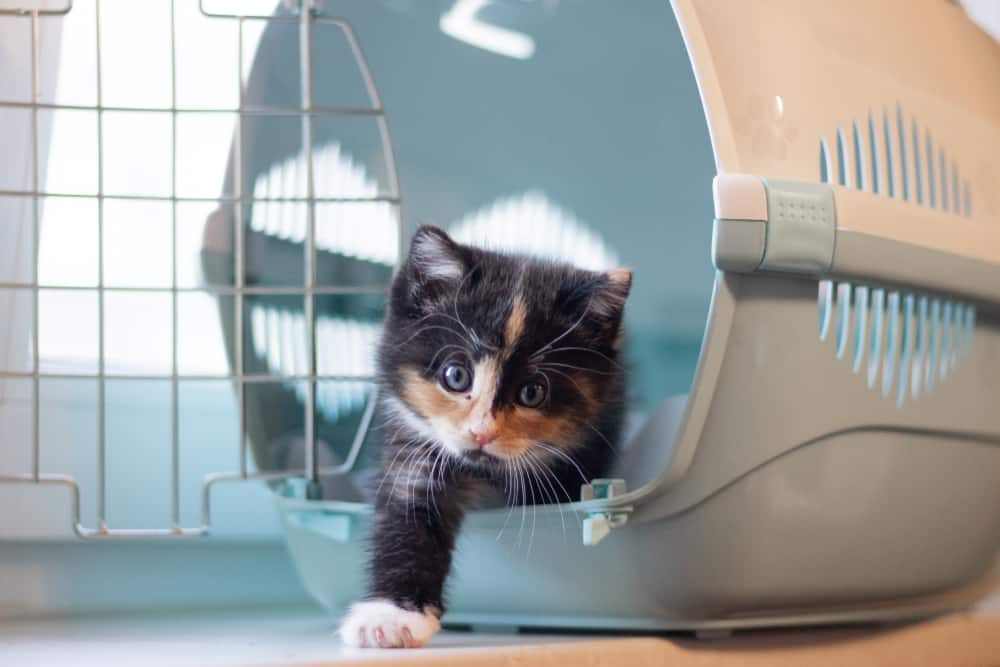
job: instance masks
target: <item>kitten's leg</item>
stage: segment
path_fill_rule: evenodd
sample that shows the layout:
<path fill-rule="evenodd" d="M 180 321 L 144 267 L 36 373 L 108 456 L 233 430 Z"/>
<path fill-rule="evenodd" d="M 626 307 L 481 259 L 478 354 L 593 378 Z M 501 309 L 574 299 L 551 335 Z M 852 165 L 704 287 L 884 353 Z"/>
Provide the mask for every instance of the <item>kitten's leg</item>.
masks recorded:
<path fill-rule="evenodd" d="M 444 612 L 443 589 L 450 568 L 452 552 L 464 512 L 464 484 L 455 478 L 428 490 L 425 482 L 417 484 L 411 476 L 406 482 L 399 483 L 395 472 L 388 473 L 376 500 L 371 552 L 371 589 L 367 599 L 353 605 L 341 625 L 339 633 L 345 643 L 352 646 L 385 647 L 420 647 L 440 629 L 439 619 Z"/>

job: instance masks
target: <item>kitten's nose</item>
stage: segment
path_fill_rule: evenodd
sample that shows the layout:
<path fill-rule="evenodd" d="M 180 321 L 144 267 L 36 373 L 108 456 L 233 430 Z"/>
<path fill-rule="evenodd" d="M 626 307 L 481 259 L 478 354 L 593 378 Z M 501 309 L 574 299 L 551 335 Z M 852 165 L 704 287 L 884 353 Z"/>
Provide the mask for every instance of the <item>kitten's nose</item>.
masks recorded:
<path fill-rule="evenodd" d="M 496 440 L 498 434 L 494 426 L 481 426 L 469 430 L 477 446 L 482 447 Z"/>

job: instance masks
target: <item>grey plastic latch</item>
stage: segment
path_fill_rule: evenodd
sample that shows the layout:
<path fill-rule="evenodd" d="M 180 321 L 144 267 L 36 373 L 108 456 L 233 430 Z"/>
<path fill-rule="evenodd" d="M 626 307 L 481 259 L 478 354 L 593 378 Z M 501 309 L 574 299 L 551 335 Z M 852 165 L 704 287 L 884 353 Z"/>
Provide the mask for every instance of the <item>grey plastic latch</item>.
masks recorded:
<path fill-rule="evenodd" d="M 583 541 L 584 545 L 591 546 L 598 544 L 609 534 L 612 528 L 624 525 L 627 521 L 630 508 L 626 507 L 593 512 L 589 512 L 582 525 Z M 597 479 L 581 486 L 581 501 L 605 500 L 626 494 L 626 485 L 624 479 Z"/>
<path fill-rule="evenodd" d="M 719 270 L 743 273 L 749 273 L 758 268 L 763 260 L 767 231 L 766 222 L 761 220 L 743 220 L 715 219 L 713 227 L 712 254 L 714 266 Z"/>
<path fill-rule="evenodd" d="M 764 180 L 767 192 L 768 216 L 766 241 L 761 269 L 776 271 L 817 274 L 828 272 L 833 264 L 836 230 L 836 216 L 833 190 L 826 184 L 776 180 Z"/>

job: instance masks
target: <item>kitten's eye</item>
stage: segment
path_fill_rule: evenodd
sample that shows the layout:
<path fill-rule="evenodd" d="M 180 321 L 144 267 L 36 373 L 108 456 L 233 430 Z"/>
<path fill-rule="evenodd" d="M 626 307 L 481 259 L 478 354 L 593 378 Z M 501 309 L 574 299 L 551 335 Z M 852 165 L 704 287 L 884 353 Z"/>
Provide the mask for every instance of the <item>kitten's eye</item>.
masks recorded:
<path fill-rule="evenodd" d="M 546 396 L 546 387 L 541 383 L 532 381 L 523 385 L 519 391 L 518 396 L 518 402 L 522 405 L 529 408 L 536 408 L 542 404 Z"/>
<path fill-rule="evenodd" d="M 460 364 L 448 364 L 443 368 L 441 381 L 444 387 L 449 390 L 455 392 L 463 392 L 467 390 L 471 387 L 473 376 L 471 370 L 465 366 Z"/>

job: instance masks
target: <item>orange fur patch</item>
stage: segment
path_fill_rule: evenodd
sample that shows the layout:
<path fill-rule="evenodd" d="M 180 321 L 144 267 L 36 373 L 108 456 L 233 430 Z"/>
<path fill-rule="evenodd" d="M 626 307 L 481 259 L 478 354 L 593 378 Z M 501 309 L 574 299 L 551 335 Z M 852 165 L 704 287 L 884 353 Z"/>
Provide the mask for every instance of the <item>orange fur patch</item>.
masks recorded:
<path fill-rule="evenodd" d="M 423 378 L 415 369 L 408 368 L 401 371 L 404 379 L 403 388 L 404 399 L 423 416 L 429 419 L 445 417 L 456 428 L 469 417 L 474 407 L 474 402 L 466 399 L 465 394 L 448 394 L 434 383 Z"/>
<path fill-rule="evenodd" d="M 617 268 L 619 269 L 614 269 L 607 272 L 608 277 L 611 282 L 623 286 L 630 286 L 632 279 L 632 273 L 631 269 L 623 268 Z"/>
<path fill-rule="evenodd" d="M 545 442 L 569 447 L 577 432 L 573 423 L 564 418 L 547 416 L 536 410 L 519 407 L 513 407 L 499 412 L 495 417 L 500 435 L 496 448 L 509 456 L 516 456 L 529 449 L 536 442 Z"/>
<path fill-rule="evenodd" d="M 432 383 L 422 377 L 415 369 L 407 368 L 400 371 L 404 379 L 403 386 L 403 394 L 405 401 L 425 417 L 436 415 L 452 410 L 457 401 L 442 392 Z"/>
<path fill-rule="evenodd" d="M 513 303 L 511 313 L 506 322 L 505 327 L 505 356 L 509 356 L 515 347 L 517 342 L 524 333 L 525 322 L 527 314 L 527 309 L 520 297 L 515 297 Z"/>

